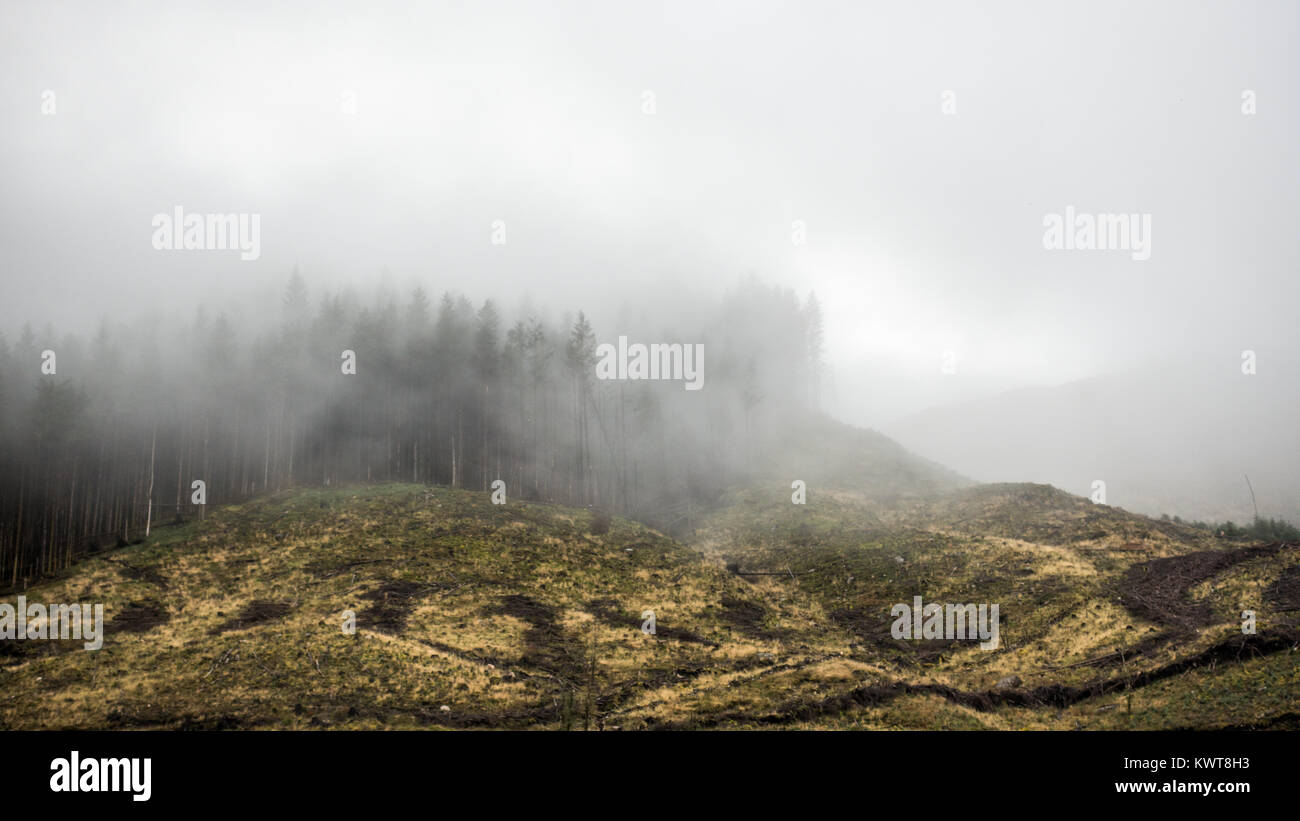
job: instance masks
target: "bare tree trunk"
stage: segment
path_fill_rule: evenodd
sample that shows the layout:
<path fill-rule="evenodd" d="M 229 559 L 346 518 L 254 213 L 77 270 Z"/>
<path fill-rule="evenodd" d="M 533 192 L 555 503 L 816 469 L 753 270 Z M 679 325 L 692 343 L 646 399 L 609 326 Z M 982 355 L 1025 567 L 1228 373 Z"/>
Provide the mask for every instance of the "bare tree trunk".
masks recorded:
<path fill-rule="evenodd" d="M 157 424 L 155 419 L 151 437 L 151 454 L 147 498 L 145 532 L 145 539 L 149 538 L 151 531 L 153 494 L 155 471 L 156 441 L 156 434 Z"/>

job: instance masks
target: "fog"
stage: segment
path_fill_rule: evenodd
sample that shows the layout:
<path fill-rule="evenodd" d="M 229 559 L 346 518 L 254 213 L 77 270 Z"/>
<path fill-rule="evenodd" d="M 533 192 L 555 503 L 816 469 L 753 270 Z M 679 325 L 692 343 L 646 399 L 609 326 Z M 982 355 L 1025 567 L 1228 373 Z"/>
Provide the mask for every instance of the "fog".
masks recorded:
<path fill-rule="evenodd" d="M 6 4 L 0 12 L 0 171 L 0 328 L 11 343 L 30 322 L 40 349 L 71 333 L 90 339 L 105 319 L 128 326 L 227 314 L 236 329 L 279 322 L 286 282 L 299 269 L 312 299 L 342 293 L 352 313 L 423 287 L 433 301 L 446 290 L 500 306 L 504 326 L 537 312 L 561 328 L 583 309 L 605 342 L 630 324 L 690 341 L 708 334 L 729 294 L 751 277 L 804 298 L 815 292 L 824 313 L 823 406 L 839 420 L 896 434 L 909 448 L 977 479 L 1050 480 L 1081 494 L 1080 481 L 1143 469 L 1143 497 L 1192 471 L 1214 486 L 1151 502 L 1152 511 L 1201 515 L 1242 509 L 1213 503 L 1244 473 L 1268 474 L 1273 513 L 1300 510 L 1288 463 L 1299 443 L 1285 413 L 1297 397 L 1296 262 L 1297 9 L 1293 3 L 1148 4 L 782 3 L 259 4 L 224 3 Z M 1008 402 L 1006 391 L 1050 388 L 1089 379 L 1131 379 L 1107 406 L 1102 438 L 1128 457 L 1093 466 L 1076 450 L 988 448 L 997 426 L 946 437 L 965 402 Z M 230 250 L 156 250 L 153 219 L 180 206 L 187 212 L 260 215 L 260 253 L 251 261 Z M 1149 259 L 1125 251 L 1045 249 L 1044 218 L 1070 207 L 1091 214 L 1150 214 Z M 1064 441 L 1093 410 L 1069 404 L 1037 421 L 1049 440 Z M 1214 384 L 1174 406 L 1161 397 L 1187 392 L 1189 368 Z M 1257 372 L 1241 373 L 1244 350 L 1256 352 Z M 1249 428 L 1251 441 L 1236 449 L 1232 436 Z"/>

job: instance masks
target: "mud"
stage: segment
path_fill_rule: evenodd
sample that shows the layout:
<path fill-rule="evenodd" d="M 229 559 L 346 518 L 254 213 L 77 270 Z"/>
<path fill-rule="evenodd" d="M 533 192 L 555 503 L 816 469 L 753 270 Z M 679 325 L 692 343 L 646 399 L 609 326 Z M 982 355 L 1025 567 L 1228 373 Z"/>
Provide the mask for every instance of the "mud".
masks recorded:
<path fill-rule="evenodd" d="M 945 654 L 970 644 L 969 640 L 939 639 L 900 640 L 894 638 L 891 631 L 895 618 L 880 618 L 879 612 L 888 612 L 889 605 L 881 605 L 875 609 L 864 607 L 846 608 L 833 611 L 829 614 L 832 620 L 851 631 L 854 635 L 880 648 L 895 650 L 922 664 L 933 662 Z"/>
<path fill-rule="evenodd" d="M 235 617 L 212 629 L 209 634 L 214 635 L 233 630 L 243 629 L 270 621 L 281 619 L 292 610 L 292 606 L 287 603 L 262 600 L 255 600 L 246 605 Z"/>
<path fill-rule="evenodd" d="M 573 679 L 581 675 L 585 653 L 581 643 L 577 638 L 569 635 L 558 625 L 557 612 L 553 607 L 525 595 L 508 595 L 500 598 L 498 605 L 484 609 L 485 615 L 508 615 L 526 622 L 529 626 L 524 635 L 524 651 L 518 662 L 532 666 L 558 676 Z"/>
<path fill-rule="evenodd" d="M 165 591 L 168 587 L 168 583 L 156 567 L 139 567 L 120 560 L 114 562 L 121 570 L 122 575 L 128 579 L 147 583 Z"/>
<path fill-rule="evenodd" d="M 170 614 L 162 604 L 151 601 L 133 602 L 120 609 L 105 625 L 106 634 L 145 632 L 170 621 Z"/>
<path fill-rule="evenodd" d="M 1285 569 L 1266 591 L 1266 595 L 1269 601 L 1277 610 L 1285 612 L 1300 611 L 1300 565 L 1291 565 Z"/>
<path fill-rule="evenodd" d="M 419 599 L 429 592 L 431 587 L 414 582 L 399 580 L 388 580 L 362 598 L 372 603 L 370 608 L 358 615 L 357 626 L 396 636 L 404 631 L 410 614 Z"/>
<path fill-rule="evenodd" d="M 1232 550 L 1203 551 L 1180 556 L 1156 559 L 1138 564 L 1129 569 L 1119 586 L 1122 604 L 1134 615 L 1163 625 L 1178 633 L 1188 633 L 1213 622 L 1209 603 L 1192 601 L 1186 596 L 1192 587 L 1242 562 L 1274 555 L 1291 544 L 1279 542 L 1270 544 Z"/>
<path fill-rule="evenodd" d="M 1102 679 L 1080 687 L 1050 685 L 1029 689 L 993 689 L 982 691 L 964 691 L 942 685 L 928 684 L 911 684 L 899 681 L 862 686 L 821 700 L 788 702 L 769 714 L 757 715 L 729 712 L 659 727 L 678 729 L 713 726 L 731 722 L 773 725 L 796 723 L 836 714 L 858 707 L 879 705 L 904 695 L 915 694 L 937 695 L 953 703 L 987 713 L 1000 706 L 1064 708 L 1091 698 L 1128 689 L 1137 689 L 1149 684 L 1199 667 L 1239 662 L 1280 652 L 1295 651 L 1300 645 L 1300 634 L 1289 630 L 1270 630 L 1254 635 L 1237 636 L 1213 646 L 1194 656 L 1140 674 Z"/>
<path fill-rule="evenodd" d="M 722 597 L 721 604 L 723 608 L 722 618 L 725 623 L 745 635 L 761 640 L 772 641 L 788 639 L 792 635 L 791 630 L 767 627 L 764 623 L 768 615 L 766 608 L 753 602 L 731 597 Z"/>
<path fill-rule="evenodd" d="M 623 611 L 613 599 L 597 599 L 589 602 L 585 609 L 603 623 L 612 626 L 633 629 L 640 632 L 642 621 L 637 613 Z M 720 645 L 693 632 L 656 623 L 656 637 L 716 647 Z"/>

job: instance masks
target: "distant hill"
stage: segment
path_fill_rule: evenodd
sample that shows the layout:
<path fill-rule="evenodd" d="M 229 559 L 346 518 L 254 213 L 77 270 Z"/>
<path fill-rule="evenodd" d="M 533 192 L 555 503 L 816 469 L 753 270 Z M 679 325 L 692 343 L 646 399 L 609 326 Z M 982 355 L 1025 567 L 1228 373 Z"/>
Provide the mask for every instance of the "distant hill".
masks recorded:
<path fill-rule="evenodd" d="M 886 432 L 912 451 L 981 481 L 1028 481 L 1048 483 L 1087 497 L 1095 479 L 1106 482 L 1107 503 L 1151 515 L 1166 514 L 1201 520 L 1250 522 L 1255 513 L 1244 475 L 1250 475 L 1261 515 L 1300 521 L 1300 429 L 1294 422 L 1300 402 L 1300 372 L 1284 364 L 1263 359 L 1258 375 L 1244 376 L 1231 360 L 1216 363 L 1213 371 L 1199 359 L 1195 364 L 1155 368 L 1050 387 L 1021 389 L 982 400 L 932 408 L 888 426 Z"/>
<path fill-rule="evenodd" d="M 883 499 L 929 495 L 972 485 L 972 481 L 936 462 L 919 456 L 882 433 L 845 424 L 819 413 L 789 414 L 762 431 L 754 464 L 758 476 L 781 478 L 788 476 L 786 486 L 794 479 L 840 489 L 849 489 Z"/>

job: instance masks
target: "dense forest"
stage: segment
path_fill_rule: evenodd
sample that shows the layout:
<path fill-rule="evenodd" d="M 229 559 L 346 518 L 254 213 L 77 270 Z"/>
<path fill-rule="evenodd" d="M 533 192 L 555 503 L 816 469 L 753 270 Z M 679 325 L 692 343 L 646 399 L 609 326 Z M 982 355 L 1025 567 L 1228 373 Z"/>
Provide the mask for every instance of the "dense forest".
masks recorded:
<path fill-rule="evenodd" d="M 112 324 L 105 320 L 94 334 L 58 336 L 49 328 L 0 337 L 0 567 L 0 586 L 13 588 L 65 567 L 87 552 L 147 538 L 152 527 L 204 514 L 205 507 L 298 485 L 397 480 L 486 490 L 502 479 L 509 497 L 600 508 L 670 529 L 729 483 L 751 471 L 752 435 L 762 418 L 817 405 L 824 339 L 817 298 L 749 280 L 693 314 L 689 328 L 664 328 L 632 318 L 632 309 L 598 327 L 586 314 L 503 316 L 492 299 L 477 304 L 448 292 L 435 304 L 421 287 L 401 298 L 390 291 L 359 297 L 352 291 L 314 295 L 296 270 L 285 288 L 277 319 L 197 311 L 189 322 L 169 318 Z M 685 391 L 681 382 L 596 379 L 596 346 L 622 335 L 643 341 L 704 345 L 704 390 Z"/>

